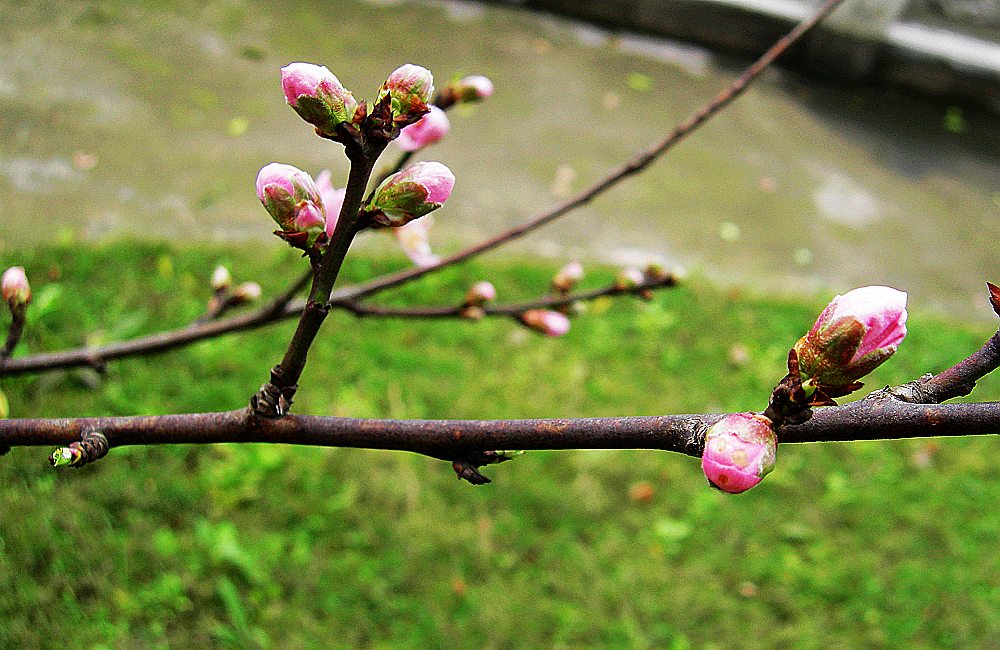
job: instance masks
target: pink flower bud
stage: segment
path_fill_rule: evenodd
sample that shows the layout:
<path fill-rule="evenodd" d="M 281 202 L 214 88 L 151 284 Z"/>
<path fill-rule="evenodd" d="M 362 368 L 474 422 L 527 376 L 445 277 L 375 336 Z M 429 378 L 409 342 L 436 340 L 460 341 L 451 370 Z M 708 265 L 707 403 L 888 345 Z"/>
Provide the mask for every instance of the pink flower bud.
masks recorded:
<path fill-rule="evenodd" d="M 493 284 L 488 281 L 481 281 L 474 284 L 467 293 L 465 300 L 465 305 L 474 306 L 480 306 L 487 302 L 495 300 L 497 293 Z"/>
<path fill-rule="evenodd" d="M 906 334 L 906 293 L 885 286 L 871 286 L 852 290 L 842 296 L 836 296 L 823 311 L 808 334 L 801 338 L 795 345 L 799 373 L 805 388 L 848 386 L 869 373 L 895 353 Z"/>
<path fill-rule="evenodd" d="M 314 125 L 321 135 L 331 136 L 335 134 L 337 125 L 352 120 L 358 105 L 351 92 L 347 91 L 339 81 L 326 67 L 305 63 L 291 63 L 281 69 L 282 85 L 287 102 L 307 122 Z"/>
<path fill-rule="evenodd" d="M 702 464 L 703 472 L 711 484 L 724 491 L 735 494 L 743 492 L 757 485 L 774 467 L 776 454 L 777 440 L 770 420 L 762 415 L 747 412 L 728 415 L 710 427 L 706 433 Z"/>
<path fill-rule="evenodd" d="M 451 171 L 443 164 L 436 162 L 419 162 L 386 178 L 378 187 L 366 209 L 377 223 L 388 226 L 401 226 L 442 206 L 449 196 L 454 186 L 455 178 Z"/>
<path fill-rule="evenodd" d="M 427 108 L 434 93 L 433 78 L 429 70 L 413 64 L 406 64 L 397 69 L 389 76 L 380 89 L 378 97 L 379 102 L 388 94 L 391 100 L 391 108 L 393 116 L 405 118 L 423 113 Z"/>
<path fill-rule="evenodd" d="M 211 279 L 211 285 L 213 290 L 218 291 L 222 291 L 228 289 L 231 285 L 232 278 L 230 272 L 225 266 L 219 265 L 214 270 Z"/>
<path fill-rule="evenodd" d="M 323 232 L 325 221 L 322 198 L 314 181 L 307 173 L 293 166 L 279 163 L 270 163 L 260 170 L 256 183 L 257 195 L 268 212 L 284 232 L 297 232 L 308 233 L 311 239 Z"/>
<path fill-rule="evenodd" d="M 570 330 L 570 320 L 563 314 L 552 310 L 536 309 L 532 309 L 523 313 L 521 317 L 522 322 L 527 326 L 532 329 L 546 335 L 555 337 L 564 335 Z"/>
<path fill-rule="evenodd" d="M 490 79 L 481 75 L 470 75 L 459 80 L 455 85 L 455 90 L 459 101 L 464 102 L 469 102 L 482 101 L 491 97 L 494 91 L 493 85 Z"/>
<path fill-rule="evenodd" d="M 582 278 L 584 273 L 582 265 L 578 262 L 574 261 L 567 264 L 559 270 L 552 280 L 552 285 L 555 290 L 561 292 L 570 292 Z"/>
<path fill-rule="evenodd" d="M 442 139 L 450 131 L 450 122 L 445 112 L 436 106 L 431 106 L 429 112 L 416 122 L 402 129 L 396 141 L 400 149 L 405 152 L 413 152 L 435 143 Z"/>
<path fill-rule="evenodd" d="M 32 296 L 30 286 L 24 268 L 19 266 L 9 268 L 5 271 L 0 279 L 0 294 L 5 301 L 13 308 L 17 306 L 22 307 L 30 303 Z"/>
<path fill-rule="evenodd" d="M 399 227 L 392 229 L 402 250 L 417 267 L 429 266 L 440 261 L 440 257 L 432 253 L 429 241 L 429 234 L 434 222 L 432 214 L 418 219 Z"/>
<path fill-rule="evenodd" d="M 623 291 L 633 289 L 641 285 L 645 282 L 645 276 L 642 271 L 634 267 L 629 267 L 620 271 L 616 277 L 614 285 L 616 289 Z"/>
<path fill-rule="evenodd" d="M 334 188 L 331 181 L 332 176 L 330 170 L 323 170 L 318 176 L 316 180 L 316 184 L 321 197 L 326 217 L 325 231 L 327 236 L 331 237 L 336 226 L 346 193 L 346 188 Z"/>

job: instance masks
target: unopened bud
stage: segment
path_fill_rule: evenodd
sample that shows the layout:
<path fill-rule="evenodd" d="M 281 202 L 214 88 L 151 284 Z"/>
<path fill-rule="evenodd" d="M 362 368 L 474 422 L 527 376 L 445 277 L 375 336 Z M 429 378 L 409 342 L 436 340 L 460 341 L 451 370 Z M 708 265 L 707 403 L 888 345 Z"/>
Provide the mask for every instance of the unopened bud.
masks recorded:
<path fill-rule="evenodd" d="M 30 303 L 32 296 L 30 286 L 28 282 L 24 268 L 19 266 L 9 268 L 5 271 L 0 279 L 0 293 L 2 297 L 13 310 L 16 307 L 23 307 Z"/>
<path fill-rule="evenodd" d="M 777 440 L 771 420 L 761 415 L 747 412 L 728 415 L 710 427 L 706 433 L 702 464 L 703 473 L 712 485 L 726 492 L 737 494 L 756 486 L 775 466 Z"/>
<path fill-rule="evenodd" d="M 387 226 L 401 226 L 442 206 L 449 196 L 454 186 L 455 178 L 451 171 L 444 165 L 438 162 L 419 162 L 386 178 L 378 187 L 366 208 L 376 223 Z"/>
<path fill-rule="evenodd" d="M 259 299 L 262 294 L 262 288 L 258 283 L 250 281 L 242 283 L 235 288 L 233 294 L 233 298 L 244 303 L 253 302 Z"/>
<path fill-rule="evenodd" d="M 398 68 L 389 76 L 380 89 L 377 101 L 382 101 L 387 94 L 390 98 L 390 104 L 393 118 L 404 122 L 413 121 L 425 113 L 434 91 L 432 74 L 425 68 L 411 64 L 407 64 Z"/>
<path fill-rule="evenodd" d="M 219 265 L 214 270 L 211 279 L 211 285 L 213 290 L 217 292 L 226 290 L 231 286 L 232 278 L 230 272 L 225 266 Z"/>
<path fill-rule="evenodd" d="M 472 75 L 462 78 L 453 85 L 459 102 L 469 102 L 482 101 L 492 96 L 494 89 L 492 81 L 487 77 L 480 75 Z"/>
<path fill-rule="evenodd" d="M 310 242 L 324 230 L 325 220 L 322 198 L 314 181 L 307 173 L 293 166 L 280 163 L 270 163 L 261 169 L 257 177 L 256 185 L 257 195 L 267 211 L 285 233 L 306 233 Z"/>
<path fill-rule="evenodd" d="M 810 331 L 794 345 L 798 373 L 808 395 L 814 388 L 849 386 L 869 373 L 895 353 L 906 334 L 906 293 L 885 286 L 871 286 L 853 290 L 832 300 L 820 315 Z"/>
<path fill-rule="evenodd" d="M 645 282 L 645 276 L 642 271 L 634 267 L 628 267 L 619 272 L 615 279 L 614 286 L 618 291 L 625 291 L 633 289 L 641 285 Z"/>
<path fill-rule="evenodd" d="M 582 278 L 584 273 L 582 265 L 578 262 L 574 261 L 567 264 L 559 270 L 552 280 L 552 288 L 558 292 L 567 293 L 573 289 Z"/>
<path fill-rule="evenodd" d="M 468 291 L 465 298 L 465 305 L 475 305 L 480 306 L 487 302 L 495 300 L 497 293 L 493 284 L 488 281 L 481 281 L 474 284 Z"/>
<path fill-rule="evenodd" d="M 339 218 L 339 214 L 342 208 L 346 192 L 346 188 L 335 188 L 332 183 L 332 176 L 330 170 L 324 170 L 316 177 L 316 185 L 321 197 L 326 218 L 325 231 L 328 237 L 332 237 L 334 231 Z"/>
<path fill-rule="evenodd" d="M 319 135 L 332 136 L 336 134 L 336 127 L 341 123 L 353 120 L 358 105 L 351 92 L 347 91 L 335 76 L 324 66 L 298 62 L 289 64 L 281 69 L 282 85 L 287 102 L 305 121 L 315 126 Z"/>
<path fill-rule="evenodd" d="M 474 305 L 469 305 L 462 308 L 460 312 L 460 316 L 465 319 L 473 321 L 478 321 L 485 317 L 486 313 L 482 307 Z"/>
<path fill-rule="evenodd" d="M 416 122 L 407 126 L 401 130 L 396 142 L 400 149 L 405 152 L 414 152 L 439 141 L 447 135 L 450 129 L 450 122 L 445 112 L 436 106 L 431 106 L 430 111 Z"/>
<path fill-rule="evenodd" d="M 567 316 L 556 311 L 540 309 L 531 309 L 523 313 L 521 317 L 522 323 L 532 329 L 548 336 L 558 337 L 567 333 L 570 328 L 570 322 Z"/>

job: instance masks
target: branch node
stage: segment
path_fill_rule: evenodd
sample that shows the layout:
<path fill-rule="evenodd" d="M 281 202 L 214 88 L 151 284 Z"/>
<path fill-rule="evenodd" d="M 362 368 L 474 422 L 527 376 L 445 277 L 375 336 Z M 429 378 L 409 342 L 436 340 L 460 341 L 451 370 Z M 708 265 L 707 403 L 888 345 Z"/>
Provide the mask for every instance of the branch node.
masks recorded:
<path fill-rule="evenodd" d="M 97 461 L 108 453 L 110 446 L 108 439 L 100 432 L 94 431 L 83 434 L 80 441 L 73 442 L 69 446 L 55 449 L 49 457 L 50 462 L 53 467 L 67 466 L 78 467 Z"/>
<path fill-rule="evenodd" d="M 492 464 L 497 464 L 511 460 L 519 456 L 523 455 L 524 451 L 486 451 L 482 452 L 475 452 L 468 456 L 453 460 L 452 467 L 459 479 L 467 481 L 474 485 L 489 484 L 491 480 L 478 471 L 480 467 Z"/>
<path fill-rule="evenodd" d="M 938 401 L 933 393 L 933 386 L 929 383 L 933 378 L 932 374 L 928 373 L 915 380 L 896 386 L 888 386 L 874 391 L 865 397 L 865 401 L 875 401 L 894 400 L 914 404 L 932 404 Z M 976 385 L 973 383 L 960 389 L 964 391 L 957 395 L 967 395 Z"/>

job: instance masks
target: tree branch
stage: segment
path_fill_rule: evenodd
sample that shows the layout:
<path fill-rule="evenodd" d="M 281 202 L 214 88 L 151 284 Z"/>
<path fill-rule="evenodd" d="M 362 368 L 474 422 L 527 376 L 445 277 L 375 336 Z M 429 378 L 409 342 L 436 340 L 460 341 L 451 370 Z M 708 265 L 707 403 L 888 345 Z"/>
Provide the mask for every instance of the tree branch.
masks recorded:
<path fill-rule="evenodd" d="M 503 305 L 483 305 L 481 309 L 484 316 L 516 317 L 531 309 L 549 309 L 567 306 L 574 303 L 591 301 L 605 296 L 640 295 L 645 292 L 677 286 L 677 278 L 671 274 L 661 278 L 649 279 L 633 287 L 623 287 L 613 284 L 606 287 L 580 292 L 566 294 L 545 296 L 533 301 Z M 401 307 L 373 305 L 351 300 L 347 301 L 331 301 L 331 307 L 344 309 L 360 317 L 436 318 L 448 318 L 461 317 L 466 308 L 464 304 L 420 307 L 409 306 Z"/>
<path fill-rule="evenodd" d="M 712 414 L 566 419 L 488 420 L 391 420 L 289 415 L 278 419 L 254 418 L 244 409 L 223 412 L 153 416 L 0 420 L 0 446 L 42 446 L 67 445 L 92 432 L 101 432 L 113 447 L 133 445 L 241 443 L 270 443 L 408 451 L 447 460 L 496 449 L 550 450 L 585 449 L 657 449 L 700 457 L 705 430 L 725 414 Z M 868 400 L 817 409 L 813 418 L 805 424 L 781 428 L 778 436 L 781 443 L 822 442 L 1000 434 L 1000 402 L 922 405 L 890 400 Z"/>

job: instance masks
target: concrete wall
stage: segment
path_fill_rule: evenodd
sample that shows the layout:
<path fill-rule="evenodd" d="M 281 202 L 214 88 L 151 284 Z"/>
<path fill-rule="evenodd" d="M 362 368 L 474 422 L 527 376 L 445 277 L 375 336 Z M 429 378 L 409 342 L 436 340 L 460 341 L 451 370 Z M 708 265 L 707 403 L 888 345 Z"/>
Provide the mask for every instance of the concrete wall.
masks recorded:
<path fill-rule="evenodd" d="M 847 0 L 821 27 L 808 36 L 785 58 L 785 63 L 799 64 L 811 70 L 859 81 L 900 85 L 951 101 L 973 102 L 1000 114 L 1000 0 Z M 511 3 L 616 27 L 652 33 L 704 44 L 718 49 L 753 54 L 760 53 L 819 5 L 819 0 L 519 0 Z"/>

